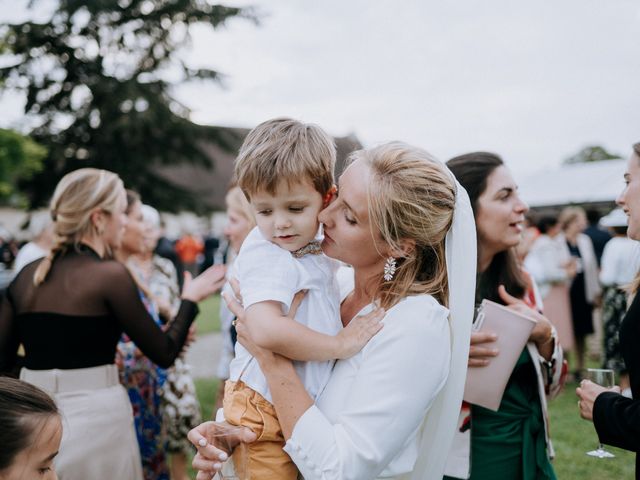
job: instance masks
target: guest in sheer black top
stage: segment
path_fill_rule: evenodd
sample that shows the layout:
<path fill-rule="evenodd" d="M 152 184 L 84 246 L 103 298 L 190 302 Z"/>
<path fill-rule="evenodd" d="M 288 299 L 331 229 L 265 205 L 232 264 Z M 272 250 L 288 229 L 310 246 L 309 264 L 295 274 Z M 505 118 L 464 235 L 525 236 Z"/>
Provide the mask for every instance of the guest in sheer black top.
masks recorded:
<path fill-rule="evenodd" d="M 56 243 L 49 256 L 26 266 L 8 287 L 0 308 L 0 374 L 11 372 L 16 363 L 18 347 L 23 344 L 25 355 L 21 378 L 46 390 L 53 395 L 67 422 L 56 467 L 62 478 L 141 479 L 140 460 L 133 428 L 131 409 L 126 393 L 119 383 L 114 361 L 117 342 L 124 331 L 143 353 L 160 366 L 170 366 L 181 351 L 191 325 L 198 311 L 197 303 L 218 290 L 224 281 L 224 270 L 219 267 L 210 269 L 194 279 L 186 278 L 180 308 L 176 318 L 165 333 L 156 325 L 140 299 L 137 285 L 124 265 L 110 258 L 112 250 L 119 246 L 126 223 L 125 209 L 126 203 L 125 190 L 119 177 L 111 172 L 94 169 L 80 169 L 65 176 L 57 187 L 50 207 L 55 226 Z"/>
<path fill-rule="evenodd" d="M 33 274 L 40 261 L 32 262 L 8 287 L 2 309 L 0 337 L 2 342 L 0 368 L 2 372 L 10 371 L 15 363 L 18 344 L 23 343 L 25 351 L 24 367 L 35 370 L 86 368 L 113 363 L 116 345 L 124 331 L 153 362 L 163 367 L 169 367 L 180 352 L 198 308 L 194 300 L 184 298 L 176 318 L 165 333 L 158 328 L 141 301 L 136 284 L 125 266 L 117 261 L 104 259 L 93 249 L 85 244 L 80 244 L 57 257 L 46 281 L 37 287 L 33 286 Z"/>

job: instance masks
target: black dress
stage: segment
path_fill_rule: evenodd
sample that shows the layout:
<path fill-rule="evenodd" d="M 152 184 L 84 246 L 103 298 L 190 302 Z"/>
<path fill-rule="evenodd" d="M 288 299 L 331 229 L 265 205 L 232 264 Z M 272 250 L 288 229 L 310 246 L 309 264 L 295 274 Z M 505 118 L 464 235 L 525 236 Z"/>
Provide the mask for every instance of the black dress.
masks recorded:
<path fill-rule="evenodd" d="M 582 338 L 590 334 L 594 333 L 592 314 L 593 306 L 587 301 L 586 294 L 586 289 L 584 272 L 580 271 L 574 278 L 571 284 L 570 291 L 570 298 L 572 319 L 575 338 Z M 567 242 L 567 245 L 572 256 L 579 262 L 583 262 L 578 247 Z"/>
<path fill-rule="evenodd" d="M 119 337 L 125 332 L 143 353 L 158 365 L 165 368 L 170 366 L 181 352 L 191 324 L 198 312 L 197 304 L 184 300 L 176 318 L 165 333 L 157 326 L 140 299 L 137 286 L 125 266 L 115 260 L 103 260 L 90 248 L 82 245 L 68 251 L 55 260 L 45 282 L 35 288 L 32 275 L 42 259 L 26 266 L 8 287 L 0 305 L 0 374 L 15 371 L 18 347 L 21 343 L 25 349 L 24 367 L 35 370 L 88 368 L 113 363 Z"/>
<path fill-rule="evenodd" d="M 638 452 L 640 448 L 640 351 L 638 344 L 640 337 L 640 295 L 636 295 L 623 321 L 620 332 L 620 348 L 630 379 L 631 390 L 634 400 L 612 392 L 606 392 L 599 395 L 596 399 L 593 410 L 593 422 L 601 442 L 607 444 L 628 450 Z M 636 479 L 640 479 L 640 458 L 636 454 Z"/>

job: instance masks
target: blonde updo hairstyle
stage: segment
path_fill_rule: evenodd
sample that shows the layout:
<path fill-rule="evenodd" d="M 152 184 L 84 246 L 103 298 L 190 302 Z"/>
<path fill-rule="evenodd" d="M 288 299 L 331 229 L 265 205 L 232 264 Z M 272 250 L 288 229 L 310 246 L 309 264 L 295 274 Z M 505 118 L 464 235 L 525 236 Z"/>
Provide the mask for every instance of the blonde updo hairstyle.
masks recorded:
<path fill-rule="evenodd" d="M 56 256 L 70 248 L 77 246 L 82 238 L 92 235 L 98 236 L 102 234 L 91 220 L 92 213 L 99 209 L 109 213 L 114 213 L 119 198 L 124 190 L 123 182 L 117 174 L 105 170 L 90 168 L 82 168 L 65 175 L 58 184 L 53 195 L 50 206 L 50 211 L 54 224 L 54 246 L 48 255 L 38 266 L 34 274 L 34 283 L 37 287 L 44 281 Z"/>
<path fill-rule="evenodd" d="M 400 142 L 392 142 L 371 149 L 356 151 L 350 155 L 349 161 L 361 160 L 371 168 L 371 178 L 368 184 L 368 211 L 373 238 L 382 238 L 394 251 L 403 252 L 403 240 L 415 241 L 415 248 L 411 248 L 396 260 L 396 271 L 391 281 L 385 281 L 381 271 L 379 283 L 374 288 L 374 296 L 386 310 L 408 295 L 430 294 L 443 305 L 447 306 L 448 292 L 448 280 L 445 255 L 445 238 L 452 224 L 455 201 L 455 185 L 451 175 L 441 163 L 426 151 Z"/>

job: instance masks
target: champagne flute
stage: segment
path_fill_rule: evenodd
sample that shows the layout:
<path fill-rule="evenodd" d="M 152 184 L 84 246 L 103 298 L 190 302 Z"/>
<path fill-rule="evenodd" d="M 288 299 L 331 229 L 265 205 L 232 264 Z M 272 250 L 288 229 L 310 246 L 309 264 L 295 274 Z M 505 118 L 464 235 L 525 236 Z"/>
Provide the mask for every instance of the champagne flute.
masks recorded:
<path fill-rule="evenodd" d="M 607 388 L 615 387 L 614 371 L 610 369 L 596 369 L 588 368 L 588 379 L 597 384 Z M 587 455 L 599 458 L 612 458 L 616 456 L 605 449 L 602 443 L 599 443 L 597 449 L 587 452 Z"/>

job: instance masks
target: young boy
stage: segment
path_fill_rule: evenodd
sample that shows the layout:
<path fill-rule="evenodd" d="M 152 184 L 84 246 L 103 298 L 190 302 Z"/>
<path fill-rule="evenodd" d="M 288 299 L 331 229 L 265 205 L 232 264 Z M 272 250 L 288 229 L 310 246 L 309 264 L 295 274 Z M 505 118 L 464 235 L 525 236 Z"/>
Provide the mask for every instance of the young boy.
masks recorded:
<path fill-rule="evenodd" d="M 256 344 L 295 360 L 296 369 L 309 394 L 315 400 L 328 381 L 334 359 L 347 358 L 358 352 L 379 329 L 378 319 L 355 319 L 343 330 L 340 318 L 339 294 L 335 276 L 338 263 L 322 254 L 317 236 L 319 231 L 318 214 L 331 200 L 336 152 L 333 140 L 318 126 L 283 118 L 279 118 L 262 123 L 250 132 L 242 145 L 235 167 L 236 180 L 251 204 L 257 225 L 246 238 L 234 263 L 235 277 L 239 280 L 247 325 Z M 247 350 L 237 342 L 236 355 L 230 366 L 230 378 L 225 388 L 224 415 L 229 424 L 247 426 L 257 434 L 258 440 L 247 445 L 250 478 L 265 480 L 296 479 L 298 471 L 292 461 L 282 449 L 285 443 L 264 375 Z M 286 316 L 294 296 L 300 289 L 308 291 L 296 314 L 295 321 Z"/>

